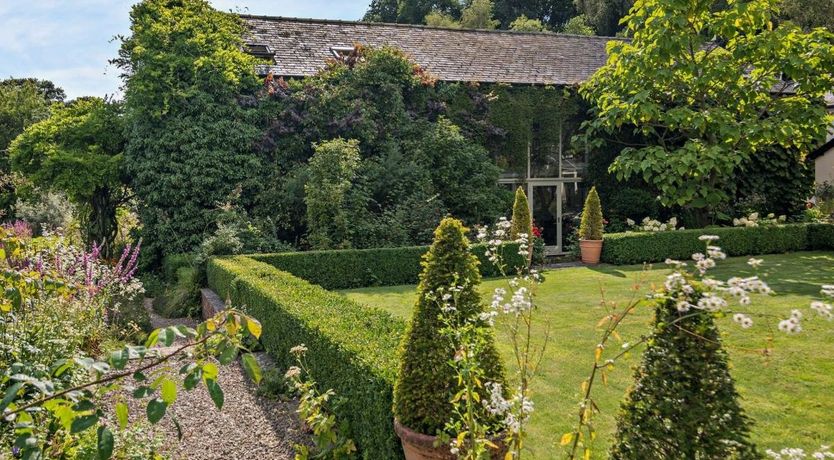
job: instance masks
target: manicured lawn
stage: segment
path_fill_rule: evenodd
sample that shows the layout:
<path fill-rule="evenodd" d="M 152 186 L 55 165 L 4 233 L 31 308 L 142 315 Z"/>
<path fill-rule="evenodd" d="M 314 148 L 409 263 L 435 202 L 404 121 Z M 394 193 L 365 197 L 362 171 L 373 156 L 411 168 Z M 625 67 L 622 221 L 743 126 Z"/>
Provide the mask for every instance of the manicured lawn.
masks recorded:
<path fill-rule="evenodd" d="M 801 335 L 788 337 L 778 332 L 771 334 L 762 319 L 750 330 L 741 330 L 726 317 L 720 323 L 731 358 L 732 371 L 743 399 L 743 406 L 755 421 L 753 438 L 763 449 L 793 446 L 811 449 L 834 442 L 834 323 L 815 318 L 808 306 L 812 299 L 817 299 L 821 284 L 834 283 L 834 254 L 827 252 L 805 252 L 785 255 L 763 256 L 765 262 L 759 273 L 778 294 L 771 297 L 755 296 L 751 310 L 786 317 L 793 308 L 800 308 L 807 318 Z M 641 292 L 645 292 L 651 283 L 661 280 L 668 271 L 664 265 L 647 272 L 640 266 L 602 266 L 594 268 L 571 268 L 545 272 L 546 280 L 538 291 L 539 335 L 549 324 L 550 340 L 534 390 L 535 410 L 529 443 L 534 458 L 562 458 L 559 437 L 574 427 L 580 384 L 589 373 L 600 332 L 595 325 L 606 313 L 600 302 L 602 291 L 608 302 L 624 303 L 633 295 L 635 282 L 642 278 L 647 280 Z M 606 458 L 604 450 L 611 441 L 619 403 L 632 379 L 631 367 L 639 361 L 636 353 L 612 373 L 607 386 L 598 388 L 596 399 L 603 413 L 597 417 L 596 458 Z M 404 318 L 410 318 L 416 292 L 414 285 L 344 291 L 345 295 L 361 303 L 382 308 Z M 720 261 L 713 274 L 720 279 L 753 274 L 744 257 Z M 621 330 L 624 341 L 630 341 L 647 331 L 651 315 L 650 308 L 642 308 Z M 493 288 L 506 285 L 506 279 L 484 281 L 482 288 L 487 301 Z M 498 341 L 509 368 L 510 348 L 499 324 Z M 771 354 L 762 353 L 770 342 Z"/>

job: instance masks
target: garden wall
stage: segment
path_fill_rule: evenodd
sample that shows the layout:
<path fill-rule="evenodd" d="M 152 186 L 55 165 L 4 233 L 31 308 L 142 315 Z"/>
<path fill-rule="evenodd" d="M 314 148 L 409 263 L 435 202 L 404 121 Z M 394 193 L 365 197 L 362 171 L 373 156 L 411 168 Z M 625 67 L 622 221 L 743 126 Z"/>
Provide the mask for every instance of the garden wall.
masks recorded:
<path fill-rule="evenodd" d="M 233 304 L 259 319 L 263 327 L 261 341 L 281 370 L 295 364 L 289 348 L 302 343 L 308 347 L 307 366 L 322 388 L 332 388 L 338 396 L 346 399 L 338 415 L 348 422 L 351 435 L 364 459 L 402 459 L 402 450 L 393 428 L 392 393 L 398 367 L 398 348 L 406 323 L 381 310 L 361 305 L 270 265 L 245 256 L 210 259 L 207 266 L 208 285 L 224 299 L 230 299 Z"/>
<path fill-rule="evenodd" d="M 312 251 L 250 255 L 252 259 L 268 264 L 328 289 L 346 289 L 362 287 L 416 284 L 422 268 L 422 257 L 428 250 L 429 246 L 414 246 L 408 247 L 350 250 Z M 474 245 L 470 248 L 480 261 L 480 271 L 485 278 L 501 275 L 485 255 L 487 247 L 483 245 Z M 523 256 L 518 255 L 518 244 L 507 244 L 503 249 L 503 255 L 509 267 L 517 267 L 526 263 Z"/>
<path fill-rule="evenodd" d="M 693 253 L 704 252 L 705 244 L 697 238 L 706 234 L 720 236 L 716 245 L 721 247 L 728 256 L 737 256 L 781 253 L 815 249 L 834 249 L 834 225 L 826 224 L 790 224 L 773 226 L 715 228 L 660 232 L 630 232 L 609 234 L 605 235 L 601 259 L 604 262 L 618 265 L 661 262 L 667 258 L 680 259 L 689 259 Z"/>

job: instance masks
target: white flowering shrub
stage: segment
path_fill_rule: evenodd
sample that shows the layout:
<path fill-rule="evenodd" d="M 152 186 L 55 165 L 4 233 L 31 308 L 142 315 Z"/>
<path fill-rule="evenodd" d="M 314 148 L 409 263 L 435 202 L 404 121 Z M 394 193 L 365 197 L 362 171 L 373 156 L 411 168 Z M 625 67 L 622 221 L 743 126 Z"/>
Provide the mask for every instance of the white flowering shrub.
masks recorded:
<path fill-rule="evenodd" d="M 684 230 L 684 227 L 678 227 L 678 222 L 676 217 L 672 217 L 665 223 L 649 217 L 645 217 L 639 224 L 631 219 L 626 219 L 626 222 L 632 231 L 649 232 L 659 232 L 680 230 Z"/>
<path fill-rule="evenodd" d="M 784 214 L 777 217 L 772 213 L 769 214 L 765 217 L 760 217 L 759 213 L 754 212 L 748 215 L 733 219 L 733 226 L 738 227 L 747 227 L 770 226 L 786 223 L 786 217 Z"/>

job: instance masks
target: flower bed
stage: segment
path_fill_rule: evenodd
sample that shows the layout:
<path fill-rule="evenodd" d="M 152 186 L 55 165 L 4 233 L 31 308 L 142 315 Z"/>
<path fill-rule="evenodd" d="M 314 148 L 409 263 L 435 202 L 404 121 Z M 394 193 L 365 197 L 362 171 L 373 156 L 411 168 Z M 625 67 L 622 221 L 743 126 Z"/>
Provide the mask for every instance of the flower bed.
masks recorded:
<path fill-rule="evenodd" d="M 392 392 L 398 366 L 398 348 L 405 326 L 404 322 L 381 310 L 360 305 L 339 294 L 331 292 L 270 265 L 245 256 L 210 259 L 207 268 L 208 285 L 224 299 L 230 299 L 234 305 L 244 306 L 245 310 L 260 321 L 263 327 L 261 341 L 279 367 L 287 368 L 295 363 L 289 349 L 303 342 L 309 350 L 307 366 L 321 387 L 332 389 L 346 401 L 339 414 L 350 426 L 349 436 L 354 439 L 362 456 L 367 459 L 381 459 L 402 458 L 402 451 L 393 429 Z"/>
<path fill-rule="evenodd" d="M 826 224 L 790 224 L 768 226 L 715 228 L 669 232 L 632 232 L 609 234 L 605 235 L 602 256 L 603 262 L 619 265 L 660 262 L 668 258 L 679 259 L 687 259 L 694 253 L 703 252 L 703 242 L 699 241 L 698 237 L 705 234 L 719 235 L 723 250 L 730 256 L 784 253 L 809 249 L 834 249 L 834 225 Z"/>

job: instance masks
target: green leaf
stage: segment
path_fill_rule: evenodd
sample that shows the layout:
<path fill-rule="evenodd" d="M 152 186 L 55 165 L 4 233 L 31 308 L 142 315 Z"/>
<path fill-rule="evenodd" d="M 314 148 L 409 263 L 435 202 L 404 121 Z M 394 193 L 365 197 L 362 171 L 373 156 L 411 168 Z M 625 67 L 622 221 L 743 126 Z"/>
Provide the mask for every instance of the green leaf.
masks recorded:
<path fill-rule="evenodd" d="M 176 400 L 177 396 L 177 387 L 176 383 L 172 380 L 167 378 L 162 381 L 161 390 L 161 397 L 164 402 L 169 405 L 173 404 Z"/>
<path fill-rule="evenodd" d="M 222 351 L 218 359 L 218 360 L 222 365 L 226 365 L 230 363 L 234 360 L 237 355 L 238 350 L 235 346 L 231 344 L 227 341 L 223 341 L 225 342 L 221 345 Z"/>
<path fill-rule="evenodd" d="M 125 349 L 111 352 L 109 362 L 111 366 L 118 370 L 124 369 L 128 361 L 128 351 Z"/>
<path fill-rule="evenodd" d="M 258 385 L 262 379 L 262 371 L 254 355 L 250 353 L 247 353 L 242 356 L 242 362 L 244 369 L 249 377 Z"/>
<path fill-rule="evenodd" d="M 206 382 L 206 386 L 213 402 L 218 409 L 222 409 L 224 402 L 224 396 L 223 392 L 221 388 L 214 379 L 207 379 Z"/>
<path fill-rule="evenodd" d="M 148 419 L 151 424 L 155 424 L 161 420 L 165 414 L 167 408 L 167 404 L 161 399 L 157 398 L 149 401 L 146 411 Z"/>
<path fill-rule="evenodd" d="M 206 380 L 216 380 L 218 374 L 218 370 L 217 366 L 212 363 L 206 363 L 202 365 L 203 377 Z"/>
<path fill-rule="evenodd" d="M 184 380 L 184 388 L 189 391 L 196 387 L 199 383 L 202 377 L 202 369 L 197 368 L 187 375 Z"/>
<path fill-rule="evenodd" d="M 158 341 L 161 329 L 156 329 L 150 333 L 145 343 L 145 347 L 150 348 L 154 346 Z"/>
<path fill-rule="evenodd" d="M 123 429 L 127 428 L 129 413 L 128 406 L 122 402 L 118 402 L 115 406 L 115 410 L 118 423 L 120 428 Z"/>
<path fill-rule="evenodd" d="M 262 324 L 253 318 L 246 317 L 244 320 L 245 322 L 245 326 L 249 333 L 257 339 L 260 338 L 262 331 Z"/>
<path fill-rule="evenodd" d="M 93 414 L 89 415 L 86 415 L 75 418 L 72 422 L 70 430 L 72 434 L 80 433 L 88 429 L 93 426 L 98 422 L 99 418 L 97 414 Z"/>
<path fill-rule="evenodd" d="M 154 393 L 153 389 L 147 386 L 142 386 L 135 389 L 132 394 L 134 398 L 139 399 L 146 397 Z"/>
<path fill-rule="evenodd" d="M 97 456 L 99 460 L 108 460 L 112 457 L 114 445 L 114 437 L 111 431 L 107 427 L 101 426 L 98 428 L 97 439 Z"/>
<path fill-rule="evenodd" d="M 7 389 L 3 398 L 0 402 L 0 413 L 2 413 L 16 397 L 18 392 L 23 386 L 25 382 L 16 382 Z"/>

